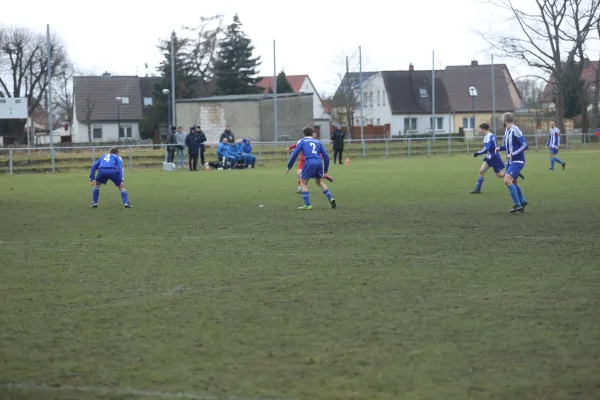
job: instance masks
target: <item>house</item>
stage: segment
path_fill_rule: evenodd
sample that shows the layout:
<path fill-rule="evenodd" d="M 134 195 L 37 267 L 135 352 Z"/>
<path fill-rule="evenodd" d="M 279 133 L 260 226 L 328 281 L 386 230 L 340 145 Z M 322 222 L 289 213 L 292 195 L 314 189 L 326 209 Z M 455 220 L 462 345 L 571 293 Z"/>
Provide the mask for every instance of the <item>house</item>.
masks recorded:
<path fill-rule="evenodd" d="M 218 143 L 220 135 L 228 124 L 237 139 L 248 138 L 254 141 L 271 142 L 275 140 L 274 113 L 273 115 L 274 99 L 273 94 L 254 94 L 250 95 L 235 95 L 206 97 L 194 99 L 184 99 L 176 101 L 176 111 L 178 124 L 187 127 L 200 124 L 209 144 Z M 277 122 L 278 142 L 301 139 L 302 129 L 313 116 L 313 95 L 309 93 L 290 93 L 277 95 L 279 112 Z"/>
<path fill-rule="evenodd" d="M 437 72 L 446 90 L 453 115 L 452 127 L 455 133 L 462 127 L 466 135 L 473 135 L 480 123 L 487 122 L 493 126 L 492 116 L 493 112 L 492 65 L 479 65 L 477 61 L 472 61 L 470 65 L 448 66 L 443 70 Z M 521 107 L 521 96 L 509 71 L 505 64 L 494 64 L 494 73 L 495 106 L 497 127 L 503 113 L 508 112 L 513 112 Z M 469 92 L 471 86 L 475 87 L 477 91 L 474 104 Z"/>
<path fill-rule="evenodd" d="M 590 61 L 588 58 L 583 61 L 584 64 L 582 69 L 581 78 L 584 82 L 584 84 L 587 88 L 593 92 L 593 86 L 595 85 L 597 72 L 600 68 L 600 60 L 596 61 Z M 549 81 L 546 85 L 542 93 L 542 105 L 547 108 L 553 108 L 549 106 L 554 105 L 554 97 L 553 86 L 556 81 L 556 77 L 552 76 Z"/>
<path fill-rule="evenodd" d="M 330 103 L 330 113 L 333 122 L 348 125 L 347 106 L 349 105 L 359 110 L 360 102 L 360 87 L 362 82 L 363 88 L 375 73 L 378 73 L 370 71 L 361 73 L 349 72 L 345 74 Z M 354 109 L 350 118 L 353 120 L 353 125 L 360 125 L 359 121 L 354 121 L 360 114 L 358 113 L 354 114 Z"/>
<path fill-rule="evenodd" d="M 312 123 L 317 126 L 318 126 L 321 132 L 329 132 L 329 128 L 331 121 L 331 115 L 326 111 L 324 102 L 316 89 L 308 75 L 285 75 L 292 88 L 294 93 L 299 94 L 303 93 L 308 94 L 313 94 L 313 112 Z M 274 90 L 275 77 L 271 76 L 267 77 L 261 77 L 261 81 L 256 85 L 264 89 L 265 93 L 269 93 L 270 90 Z M 322 138 L 327 142 L 330 138 L 326 135 Z"/>
<path fill-rule="evenodd" d="M 73 81 L 74 99 L 74 105 L 72 129 L 73 142 L 112 142 L 140 140 L 139 122 L 142 117 L 140 78 L 136 76 L 112 76 L 105 74 L 101 76 L 75 76 Z"/>

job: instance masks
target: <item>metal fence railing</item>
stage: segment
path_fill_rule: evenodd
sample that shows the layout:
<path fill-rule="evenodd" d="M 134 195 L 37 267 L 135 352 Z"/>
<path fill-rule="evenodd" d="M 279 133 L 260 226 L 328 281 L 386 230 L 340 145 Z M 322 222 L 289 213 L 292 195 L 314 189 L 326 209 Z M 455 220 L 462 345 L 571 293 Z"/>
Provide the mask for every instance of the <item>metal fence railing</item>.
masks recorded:
<path fill-rule="evenodd" d="M 0 148 L 0 173 L 12 174 L 34 172 L 51 172 L 87 169 L 99 157 L 114 146 L 67 146 L 20 148 Z M 343 156 L 353 158 L 381 158 L 467 154 L 482 149 L 482 137 L 459 137 L 451 136 L 445 138 L 423 137 L 413 138 L 369 139 L 362 142 L 360 140 L 346 141 Z M 149 168 L 161 168 L 167 156 L 166 145 L 140 144 L 120 145 L 120 153 L 125 165 L 129 170 Z M 253 142 L 253 150 L 259 165 L 287 162 L 291 154 L 284 151 L 286 147 L 296 142 L 280 142 L 276 143 L 270 142 Z M 600 149 L 600 142 L 596 136 L 584 134 L 561 134 L 562 143 L 561 150 Z M 539 151 L 545 148 L 547 135 L 527 135 L 526 137 L 530 145 L 529 151 Z M 207 145 L 205 156 L 207 161 L 217 161 L 216 144 Z M 331 145 L 326 145 L 327 150 L 331 152 Z"/>

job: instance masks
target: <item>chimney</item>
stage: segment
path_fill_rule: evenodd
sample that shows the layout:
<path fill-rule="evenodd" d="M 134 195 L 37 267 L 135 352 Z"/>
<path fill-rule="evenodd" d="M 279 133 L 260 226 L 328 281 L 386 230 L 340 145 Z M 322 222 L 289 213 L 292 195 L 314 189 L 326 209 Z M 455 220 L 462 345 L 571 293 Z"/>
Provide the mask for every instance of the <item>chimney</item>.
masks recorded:
<path fill-rule="evenodd" d="M 411 62 L 409 66 L 409 71 L 414 71 L 414 66 Z"/>
<path fill-rule="evenodd" d="M 476 60 L 472 60 L 471 62 L 471 66 L 478 66 L 478 61 Z"/>
<path fill-rule="evenodd" d="M 110 73 L 106 72 L 104 72 L 102 76 L 105 77 L 109 77 L 112 75 Z"/>

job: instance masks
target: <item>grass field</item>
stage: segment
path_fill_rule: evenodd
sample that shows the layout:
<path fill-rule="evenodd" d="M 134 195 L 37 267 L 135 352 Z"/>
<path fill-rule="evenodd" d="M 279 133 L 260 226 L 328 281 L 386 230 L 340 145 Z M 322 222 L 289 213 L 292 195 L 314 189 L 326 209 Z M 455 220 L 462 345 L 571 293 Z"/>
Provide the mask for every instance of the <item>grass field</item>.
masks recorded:
<path fill-rule="evenodd" d="M 332 211 L 323 195 L 313 190 L 313 212 L 297 212 L 296 179 L 280 164 L 254 170 L 168 173 L 154 170 L 126 172 L 127 184 L 134 210 L 123 209 L 116 189 L 103 187 L 98 210 L 88 208 L 91 198 L 86 173 L 32 174 L 0 177 L 0 399 L 302 399 L 600 399 L 600 181 L 598 171 L 600 152 L 562 152 L 568 170 L 549 173 L 546 154 L 530 154 L 523 189 L 530 202 L 525 215 L 508 215 L 511 201 L 502 181 L 489 174 L 482 195 L 470 195 L 481 161 L 467 156 L 356 161 L 347 166 L 333 166 L 330 171 L 337 181 L 330 185 L 340 207 Z"/>

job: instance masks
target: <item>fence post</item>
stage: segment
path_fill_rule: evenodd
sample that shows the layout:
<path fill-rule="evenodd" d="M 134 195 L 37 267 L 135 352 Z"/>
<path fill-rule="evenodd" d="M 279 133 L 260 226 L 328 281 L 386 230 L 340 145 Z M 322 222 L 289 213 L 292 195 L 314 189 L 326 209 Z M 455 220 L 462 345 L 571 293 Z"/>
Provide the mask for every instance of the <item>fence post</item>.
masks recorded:
<path fill-rule="evenodd" d="M 55 158 L 54 145 L 51 149 L 51 159 L 52 169 L 52 173 L 55 173 Z"/>
<path fill-rule="evenodd" d="M 584 134 L 583 137 L 583 149 L 587 148 L 586 147 L 587 137 L 588 136 Z"/>
<path fill-rule="evenodd" d="M 569 147 L 568 142 L 568 136 L 570 135 L 566 134 L 565 137 L 565 141 L 566 149 L 570 148 Z M 582 131 L 583 133 L 583 128 Z"/>
<path fill-rule="evenodd" d="M 9 165 L 10 175 L 13 175 L 13 150 L 10 150 L 9 153 Z"/>
<path fill-rule="evenodd" d="M 411 154 L 411 142 L 412 144 L 411 138 L 408 138 L 408 155 L 410 158 Z"/>
<path fill-rule="evenodd" d="M 468 137 L 465 137 L 466 142 L 467 146 L 467 153 L 470 153 L 470 141 Z"/>
<path fill-rule="evenodd" d="M 130 170 L 132 170 L 133 160 L 132 154 L 133 148 L 132 146 L 129 146 L 129 162 Z"/>
<path fill-rule="evenodd" d="M 449 136 L 448 139 L 448 154 L 450 155 L 452 154 L 451 147 L 451 136 Z"/>
<path fill-rule="evenodd" d="M 96 161 L 95 156 L 95 146 L 92 146 L 92 162 L 95 162 Z"/>
<path fill-rule="evenodd" d="M 533 137 L 535 137 L 535 150 L 538 151 L 539 149 L 538 139 L 538 135 L 537 134 Z"/>
<path fill-rule="evenodd" d="M 259 164 L 263 164 L 262 149 L 262 142 L 259 142 Z"/>
<path fill-rule="evenodd" d="M 165 159 L 165 163 L 168 162 L 168 152 L 166 144 L 164 147 Z"/>
<path fill-rule="evenodd" d="M 385 157 L 388 158 L 388 140 L 389 139 L 385 138 Z"/>
<path fill-rule="evenodd" d="M 428 156 L 431 156 L 431 140 L 432 139 L 428 138 Z"/>

